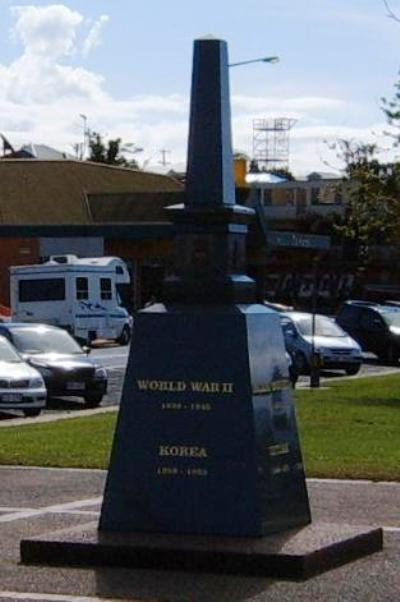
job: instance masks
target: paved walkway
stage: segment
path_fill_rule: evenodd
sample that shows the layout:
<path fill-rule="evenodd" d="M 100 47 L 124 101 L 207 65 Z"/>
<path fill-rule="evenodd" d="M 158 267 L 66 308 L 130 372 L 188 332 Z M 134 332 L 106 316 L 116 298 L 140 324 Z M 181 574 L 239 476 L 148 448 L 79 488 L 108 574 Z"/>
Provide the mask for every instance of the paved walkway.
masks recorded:
<path fill-rule="evenodd" d="M 378 601 L 397 602 L 400 598 L 400 484 L 310 479 L 309 490 L 314 520 L 385 526 L 385 548 L 383 552 L 367 557 L 304 582 L 275 581 L 270 579 L 236 576 L 138 570 L 98 569 L 77 569 L 22 566 L 19 562 L 19 540 L 25 537 L 97 520 L 103 491 L 105 472 L 97 470 L 53 469 L 0 467 L 1 488 L 0 493 L 0 602 L 16 600 L 67 602 L 85 602 L 99 599 L 156 602 L 283 602 L 287 600 L 300 601 Z"/>

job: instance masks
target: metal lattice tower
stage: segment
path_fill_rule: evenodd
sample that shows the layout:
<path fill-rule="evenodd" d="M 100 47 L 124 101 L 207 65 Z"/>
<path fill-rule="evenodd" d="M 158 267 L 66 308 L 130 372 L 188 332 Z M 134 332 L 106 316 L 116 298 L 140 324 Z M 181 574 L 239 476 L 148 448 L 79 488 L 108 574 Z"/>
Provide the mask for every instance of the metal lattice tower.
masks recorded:
<path fill-rule="evenodd" d="M 260 119 L 253 119 L 253 158 L 261 169 L 272 170 L 278 168 L 284 168 L 288 169 L 289 163 L 289 153 L 290 149 L 289 142 L 289 138 L 290 130 L 296 122 L 296 119 L 281 117 L 282 118 Z"/>

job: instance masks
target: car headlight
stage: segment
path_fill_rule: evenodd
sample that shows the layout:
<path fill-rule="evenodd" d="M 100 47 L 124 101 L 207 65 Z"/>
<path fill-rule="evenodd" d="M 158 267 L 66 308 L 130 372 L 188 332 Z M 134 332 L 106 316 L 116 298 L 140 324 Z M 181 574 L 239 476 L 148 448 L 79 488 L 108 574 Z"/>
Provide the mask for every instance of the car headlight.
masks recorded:
<path fill-rule="evenodd" d="M 95 368 L 95 378 L 98 379 L 106 379 L 107 377 L 107 372 L 105 368 L 99 366 Z"/>
<path fill-rule="evenodd" d="M 33 388 L 42 388 L 45 386 L 44 383 L 43 379 L 39 377 L 35 377 L 35 378 L 30 379 L 30 387 Z"/>

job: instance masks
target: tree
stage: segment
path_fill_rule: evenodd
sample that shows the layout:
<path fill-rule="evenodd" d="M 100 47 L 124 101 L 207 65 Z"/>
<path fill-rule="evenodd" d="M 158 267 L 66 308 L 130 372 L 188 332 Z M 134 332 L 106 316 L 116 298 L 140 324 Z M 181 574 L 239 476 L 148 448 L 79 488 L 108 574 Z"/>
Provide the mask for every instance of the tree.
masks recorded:
<path fill-rule="evenodd" d="M 346 193 L 345 218 L 344 223 L 334 226 L 347 240 L 353 242 L 353 250 L 357 259 L 363 263 L 367 260 L 370 245 L 377 242 L 388 241 L 398 238 L 398 231 L 400 224 L 400 168 L 398 164 L 380 163 L 377 157 L 378 150 L 375 144 L 368 144 L 345 140 L 339 140 L 336 144 L 337 156 L 343 161 L 345 174 L 343 179 Z"/>
<path fill-rule="evenodd" d="M 267 171 L 272 174 L 285 179 L 289 181 L 295 181 L 295 178 L 291 171 L 288 168 L 282 167 L 281 168 L 269 169 Z"/>
<path fill-rule="evenodd" d="M 88 159 L 90 161 L 138 169 L 139 167 L 134 158 L 129 161 L 121 155 L 122 143 L 121 138 L 111 139 L 105 143 L 101 135 L 96 132 L 89 132 L 89 149 L 90 153 Z"/>

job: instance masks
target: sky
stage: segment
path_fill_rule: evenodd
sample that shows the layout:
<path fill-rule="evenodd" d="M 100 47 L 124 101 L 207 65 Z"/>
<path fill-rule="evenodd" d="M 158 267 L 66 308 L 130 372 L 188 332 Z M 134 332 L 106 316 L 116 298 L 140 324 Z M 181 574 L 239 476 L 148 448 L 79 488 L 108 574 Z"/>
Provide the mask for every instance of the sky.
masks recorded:
<path fill-rule="evenodd" d="M 143 149 L 134 156 L 145 169 L 159 166 L 163 156 L 173 167 L 185 165 L 186 157 L 193 39 L 212 34 L 227 41 L 230 63 L 266 56 L 280 56 L 277 64 L 257 63 L 230 69 L 230 82 L 233 146 L 235 151 L 253 155 L 253 120 L 287 117 L 297 120 L 290 131 L 290 169 L 299 176 L 315 171 L 335 171 L 342 166 L 331 146 L 340 138 L 378 143 L 384 156 L 390 140 L 381 133 L 387 128 L 382 110 L 382 97 L 393 98 L 400 68 L 400 0 L 387 0 L 399 22 L 389 16 L 383 0 L 250 0 L 236 4 L 228 0 L 145 0 L 66 0 L 57 4 L 41 0 L 0 0 L 0 132 L 16 147 L 26 143 L 46 144 L 73 155 L 75 145 L 83 142 L 84 125 L 107 138 L 121 137 L 124 142 Z"/>

